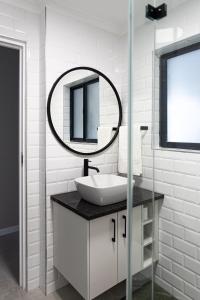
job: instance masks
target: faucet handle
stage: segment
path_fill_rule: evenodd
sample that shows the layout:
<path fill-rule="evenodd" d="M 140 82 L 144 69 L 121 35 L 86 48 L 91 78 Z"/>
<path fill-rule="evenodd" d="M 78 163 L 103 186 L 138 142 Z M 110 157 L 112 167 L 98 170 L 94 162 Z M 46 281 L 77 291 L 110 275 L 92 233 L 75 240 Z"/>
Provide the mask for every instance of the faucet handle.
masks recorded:
<path fill-rule="evenodd" d="M 84 162 L 89 162 L 87 163 L 92 162 L 88 159 L 84 159 Z"/>

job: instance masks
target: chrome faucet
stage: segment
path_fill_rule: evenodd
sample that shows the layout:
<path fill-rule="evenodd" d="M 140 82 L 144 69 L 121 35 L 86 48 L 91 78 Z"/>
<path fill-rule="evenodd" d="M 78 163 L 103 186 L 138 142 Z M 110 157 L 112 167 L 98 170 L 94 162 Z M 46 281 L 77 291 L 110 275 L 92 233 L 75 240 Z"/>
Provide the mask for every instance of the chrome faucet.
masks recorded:
<path fill-rule="evenodd" d="M 84 176 L 88 176 L 89 170 L 90 169 L 96 170 L 98 174 L 100 171 L 97 167 L 89 166 L 89 162 L 92 162 L 88 159 L 84 159 Z"/>

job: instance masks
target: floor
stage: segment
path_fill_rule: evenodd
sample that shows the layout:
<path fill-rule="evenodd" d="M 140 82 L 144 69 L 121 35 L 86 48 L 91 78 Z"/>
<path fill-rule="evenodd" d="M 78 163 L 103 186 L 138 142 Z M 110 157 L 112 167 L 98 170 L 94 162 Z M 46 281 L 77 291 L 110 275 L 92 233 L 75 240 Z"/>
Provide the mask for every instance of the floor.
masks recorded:
<path fill-rule="evenodd" d="M 72 286 L 69 285 L 46 297 L 39 289 L 32 292 L 27 293 L 18 287 L 18 274 L 19 270 L 18 265 L 19 250 L 18 243 L 18 234 L 16 233 L 4 237 L 0 237 L 0 300 L 84 300 L 75 290 Z M 115 287 L 111 290 L 94 299 L 96 300 L 120 300 L 124 298 L 125 292 L 125 281 L 119 285 Z M 139 289 L 141 282 L 141 277 L 134 281 L 134 285 L 138 290 L 134 293 L 133 300 L 151 300 L 151 283 L 146 283 L 143 287 Z M 155 300 L 176 300 L 162 289 L 156 285 L 155 290 Z"/>
<path fill-rule="evenodd" d="M 19 235 L 18 233 L 19 232 L 0 237 L 0 300 L 3 299 L 10 299 L 5 297 L 11 291 L 16 289 L 18 285 L 19 263 Z"/>

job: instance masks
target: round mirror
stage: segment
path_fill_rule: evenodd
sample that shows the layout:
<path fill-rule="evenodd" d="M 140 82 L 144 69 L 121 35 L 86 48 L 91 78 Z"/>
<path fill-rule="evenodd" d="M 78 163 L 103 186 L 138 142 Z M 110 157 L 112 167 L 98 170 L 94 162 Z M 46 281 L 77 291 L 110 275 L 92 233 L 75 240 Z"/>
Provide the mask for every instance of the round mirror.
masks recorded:
<path fill-rule="evenodd" d="M 81 155 L 93 155 L 101 152 L 108 148 L 114 141 L 118 134 L 122 119 L 122 108 L 119 95 L 113 83 L 101 72 L 92 68 L 86 67 L 78 67 L 67 71 L 60 76 L 55 82 L 52 87 L 48 98 L 47 111 L 48 121 L 52 132 L 60 144 L 74 153 Z"/>

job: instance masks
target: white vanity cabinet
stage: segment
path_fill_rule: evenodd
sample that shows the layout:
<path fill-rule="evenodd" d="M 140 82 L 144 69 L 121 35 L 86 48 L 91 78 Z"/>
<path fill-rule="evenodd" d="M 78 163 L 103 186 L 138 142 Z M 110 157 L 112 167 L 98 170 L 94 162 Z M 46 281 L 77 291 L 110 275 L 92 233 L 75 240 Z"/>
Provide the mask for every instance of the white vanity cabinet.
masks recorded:
<path fill-rule="evenodd" d="M 86 300 L 91 300 L 125 279 L 126 275 L 127 248 L 126 227 L 125 229 L 126 217 L 126 210 L 114 213 L 91 220 L 88 220 L 55 202 L 53 202 L 54 250 L 54 265 L 58 270 Z M 151 248 L 152 238 L 152 231 L 145 228 L 144 224 L 151 221 L 149 218 L 150 214 L 147 214 L 147 219 L 143 220 L 143 214 L 144 204 L 133 208 L 133 264 L 132 269 L 133 274 L 137 273 L 147 266 L 147 261 L 149 264 L 150 254 L 147 250 Z M 144 244 L 144 237 L 149 239 L 147 245 Z"/>
<path fill-rule="evenodd" d="M 132 254 L 133 252 L 132 261 L 132 273 L 133 275 L 141 271 L 142 267 L 142 253 L 141 249 L 142 241 L 142 225 L 141 218 L 142 210 L 142 206 L 138 206 L 138 207 L 133 208 L 133 217 L 132 240 Z M 127 216 L 127 212 L 126 210 L 118 213 L 118 282 L 120 282 L 127 278 L 127 274 L 127 243 L 128 243 L 127 239 L 126 224 Z"/>
<path fill-rule="evenodd" d="M 89 246 L 90 256 L 88 268 L 89 270 L 89 279 L 90 285 L 89 298 L 87 299 L 92 299 L 109 289 L 118 283 L 117 265 L 118 253 L 117 228 L 117 213 L 115 213 L 110 215 L 98 218 L 89 222 L 89 226 L 90 230 L 88 238 L 89 240 Z"/>

